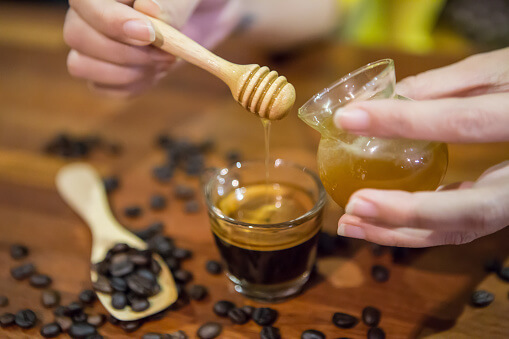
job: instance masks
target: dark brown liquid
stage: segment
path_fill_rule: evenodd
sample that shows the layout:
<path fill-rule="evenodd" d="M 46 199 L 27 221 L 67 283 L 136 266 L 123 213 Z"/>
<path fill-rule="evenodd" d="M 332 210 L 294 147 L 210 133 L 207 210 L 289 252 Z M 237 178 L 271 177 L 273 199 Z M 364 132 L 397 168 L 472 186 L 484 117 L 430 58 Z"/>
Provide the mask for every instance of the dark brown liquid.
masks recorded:
<path fill-rule="evenodd" d="M 303 275 L 310 266 L 310 261 L 315 259 L 316 244 L 318 237 L 318 233 L 303 243 L 293 247 L 279 250 L 267 251 L 260 251 L 241 248 L 224 241 L 214 234 L 215 241 L 223 258 L 228 258 L 226 261 L 228 271 L 234 276 L 240 280 L 244 280 L 253 284 L 277 284 L 293 280 Z"/>

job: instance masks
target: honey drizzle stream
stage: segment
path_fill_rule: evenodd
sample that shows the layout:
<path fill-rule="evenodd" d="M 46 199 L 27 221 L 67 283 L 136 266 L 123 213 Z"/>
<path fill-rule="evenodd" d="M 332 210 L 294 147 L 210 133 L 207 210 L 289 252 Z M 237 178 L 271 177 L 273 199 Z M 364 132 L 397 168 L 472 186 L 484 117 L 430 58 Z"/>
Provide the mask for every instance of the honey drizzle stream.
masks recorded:
<path fill-rule="evenodd" d="M 270 151 L 269 145 L 270 139 L 270 133 L 271 121 L 268 119 L 263 118 L 261 119 L 263 126 L 264 130 L 265 148 L 265 179 L 267 191 L 266 198 L 267 196 L 267 205 L 269 202 L 269 190 L 268 192 L 269 186 L 269 181 Z"/>

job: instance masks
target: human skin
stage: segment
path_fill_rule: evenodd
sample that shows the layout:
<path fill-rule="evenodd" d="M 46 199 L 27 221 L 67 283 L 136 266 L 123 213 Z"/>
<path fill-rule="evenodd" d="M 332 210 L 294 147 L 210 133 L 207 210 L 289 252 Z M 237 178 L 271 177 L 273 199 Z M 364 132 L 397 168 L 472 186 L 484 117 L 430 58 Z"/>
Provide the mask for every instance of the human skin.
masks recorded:
<path fill-rule="evenodd" d="M 416 101 L 382 100 L 353 103 L 337 111 L 334 118 L 337 127 L 354 134 L 388 138 L 407 138 L 458 143 L 509 142 L 509 48 L 499 50 L 472 56 L 454 64 L 405 79 L 398 84 L 397 92 Z M 506 227 L 509 223 L 509 160 L 488 169 L 474 182 L 457 183 L 443 187 L 435 192 L 409 192 L 389 190 L 362 189 L 352 195 L 338 224 L 338 235 L 363 239 L 383 245 L 410 247 L 424 247 L 448 244 L 463 244 Z"/>

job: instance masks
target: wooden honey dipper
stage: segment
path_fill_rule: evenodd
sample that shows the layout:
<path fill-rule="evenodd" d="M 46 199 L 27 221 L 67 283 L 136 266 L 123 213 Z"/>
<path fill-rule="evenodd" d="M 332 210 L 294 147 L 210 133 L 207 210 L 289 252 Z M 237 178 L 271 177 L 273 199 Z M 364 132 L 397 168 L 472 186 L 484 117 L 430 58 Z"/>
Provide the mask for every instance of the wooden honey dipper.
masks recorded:
<path fill-rule="evenodd" d="M 273 120 L 279 120 L 286 116 L 295 102 L 295 88 L 288 82 L 284 76 L 278 76 L 277 71 L 272 71 L 266 66 L 261 67 L 255 64 L 245 65 L 238 65 L 222 59 L 172 27 L 157 19 L 149 17 L 156 31 L 156 41 L 152 44 L 165 51 L 181 58 L 211 73 L 228 85 L 234 98 L 246 109 L 262 118 Z"/>

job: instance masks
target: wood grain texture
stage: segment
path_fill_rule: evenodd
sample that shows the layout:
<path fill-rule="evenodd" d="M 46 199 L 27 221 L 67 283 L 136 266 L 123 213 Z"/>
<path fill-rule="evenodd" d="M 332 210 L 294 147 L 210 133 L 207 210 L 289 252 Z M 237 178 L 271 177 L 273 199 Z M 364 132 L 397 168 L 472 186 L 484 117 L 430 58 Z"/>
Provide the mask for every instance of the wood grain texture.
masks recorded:
<path fill-rule="evenodd" d="M 40 291 L 30 287 L 27 282 L 17 282 L 9 275 L 9 268 L 19 263 L 8 256 L 11 243 L 24 243 L 32 250 L 29 258 L 41 272 L 54 277 L 53 287 L 62 292 L 64 305 L 74 300 L 82 289 L 90 287 L 90 269 L 91 234 L 81 219 L 69 209 L 59 196 L 53 183 L 58 170 L 67 161 L 42 154 L 41 148 L 52 136 L 63 130 L 78 134 L 94 133 L 124 144 L 124 152 L 115 158 L 97 151 L 87 159 L 102 175 L 115 174 L 121 178 L 122 187 L 111 195 L 110 203 L 120 223 L 134 229 L 143 227 L 157 219 L 165 223 L 164 233 L 175 238 L 177 245 L 194 250 L 194 257 L 183 265 L 194 273 L 194 282 L 210 286 L 210 296 L 202 302 L 194 302 L 178 311 L 168 313 L 163 319 L 146 324 L 136 332 L 129 334 L 107 323 L 100 331 L 108 338 L 139 338 L 144 333 L 183 330 L 193 337 L 198 327 L 206 321 L 216 321 L 225 325 L 221 338 L 258 338 L 260 328 L 252 322 L 241 326 L 215 316 L 211 309 L 216 300 L 229 299 L 239 304 L 260 305 L 237 294 L 224 276 L 210 276 L 203 267 L 208 259 L 218 259 L 203 201 L 200 197 L 201 212 L 191 215 L 183 214 L 183 203 L 172 198 L 173 184 L 185 182 L 198 188 L 199 182 L 179 173 L 171 183 L 162 186 L 152 179 L 150 169 L 161 162 L 164 156 L 154 145 L 154 136 L 163 131 L 192 140 L 214 139 L 217 147 L 207 159 L 209 165 L 224 165 L 224 154 L 235 147 L 248 159 L 263 158 L 263 131 L 260 121 L 243 110 L 216 78 L 192 67 L 183 66 L 150 93 L 130 101 L 111 100 L 91 94 L 84 83 L 71 79 L 65 68 L 66 47 L 49 39 L 48 44 L 24 44 L 13 38 L 17 32 L 0 30 L 0 293 L 9 296 L 10 304 L 0 310 L 3 314 L 32 306 L 44 323 L 54 320 L 50 312 L 39 305 Z M 392 263 L 388 252 L 379 257 L 372 256 L 368 243 L 357 241 L 318 262 L 319 275 L 299 297 L 272 306 L 281 313 L 277 325 L 285 338 L 299 338 L 302 331 L 309 328 L 321 330 L 330 338 L 340 337 L 365 338 L 367 327 L 361 323 L 349 330 L 336 329 L 331 322 L 332 312 L 346 312 L 358 316 L 366 305 L 378 307 L 382 312 L 381 326 L 390 338 L 505 338 L 509 337 L 509 285 L 483 271 L 482 261 L 494 257 L 505 259 L 507 266 L 509 228 L 463 246 L 447 246 L 415 251 L 406 265 Z M 347 72 L 371 61 L 389 57 L 395 60 L 398 78 L 453 62 L 463 56 L 411 56 L 388 51 L 363 50 L 349 46 L 317 44 L 279 58 L 265 59 L 260 51 L 250 49 L 247 43 L 234 38 L 217 52 L 238 63 L 262 63 L 278 69 L 295 85 L 298 94 L 296 107 L 300 106 L 313 94 Z M 282 157 L 316 169 L 315 154 L 319 138 L 318 134 L 297 119 L 295 107 L 287 118 L 273 124 L 271 140 L 272 157 Z M 450 165 L 445 182 L 474 179 L 490 166 L 509 158 L 509 143 L 477 145 L 450 145 Z M 50 32 L 61 30 L 64 12 L 49 8 L 0 5 L 0 14 L 36 31 L 41 24 Z M 495 293 L 495 303 L 482 310 L 468 306 L 470 292 L 482 288 Z M 386 264 L 392 272 L 389 281 L 383 284 L 375 283 L 369 275 L 372 264 Z M 324 230 L 333 233 L 341 211 L 331 202 L 325 211 Z M 161 193 L 169 198 L 169 207 L 154 213 L 148 209 L 150 194 Z M 38 327 L 30 330 L 0 329 L 1 338 L 32 338 L 38 336 Z M 129 204 L 141 204 L 145 213 L 136 220 L 126 219 L 121 211 Z M 105 311 L 97 304 L 96 311 Z"/>

